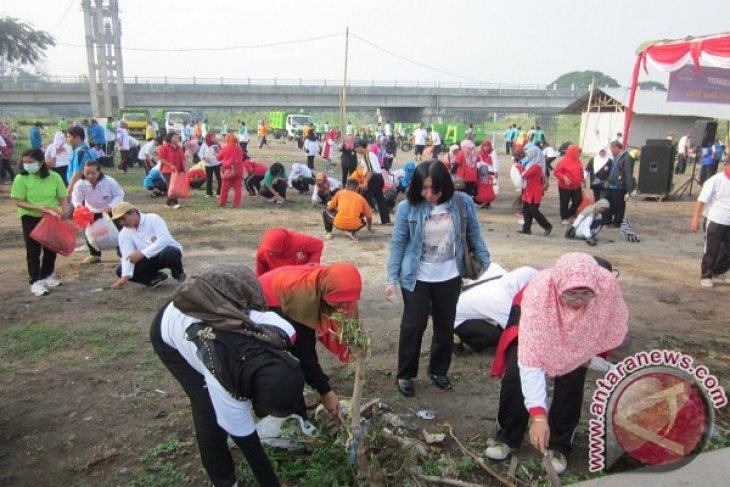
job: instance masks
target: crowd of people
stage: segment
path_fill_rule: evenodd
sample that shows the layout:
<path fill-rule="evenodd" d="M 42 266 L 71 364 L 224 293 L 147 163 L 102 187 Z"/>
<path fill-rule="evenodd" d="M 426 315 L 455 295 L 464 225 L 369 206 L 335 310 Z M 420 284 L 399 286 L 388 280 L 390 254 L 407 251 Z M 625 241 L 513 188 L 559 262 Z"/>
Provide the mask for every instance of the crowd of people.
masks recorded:
<path fill-rule="evenodd" d="M 525 266 L 509 271 L 493 261 L 479 223 L 478 210 L 489 207 L 499 193 L 500 159 L 490 140 L 478 146 L 469 137 L 440 157 L 438 150 L 424 155 L 422 133 L 415 134 L 418 159 L 393 170 L 387 135 L 371 142 L 332 130 L 324 135 L 326 170 L 315 174 L 313 159 L 319 156 L 319 139 L 312 129 L 302 147 L 308 160 L 286 168 L 278 161 L 268 166 L 248 156 L 248 133 L 209 130 L 194 144 L 172 131 L 162 140 L 152 136 L 136 155 L 146 174 L 143 184 L 154 196 L 167 197 L 166 206 L 180 208 L 178 195 L 167 192 L 181 175 L 189 188 L 199 184 L 207 197 L 218 196 L 218 205 L 226 206 L 232 189 L 234 208 L 242 205 L 243 191 L 283 205 L 289 190 L 310 195 L 312 206 L 321 206 L 325 240 L 332 239 L 335 228 L 355 242 L 361 229 L 372 229 L 374 208 L 383 226 L 392 226 L 383 297 L 391 304 L 402 298 L 395 388 L 405 397 L 415 397 L 423 336 L 430 318 L 433 328 L 426 376 L 441 391 L 454 389 L 449 373 L 453 354 L 494 349 L 493 375 L 501 379 L 497 433 L 484 454 L 495 461 L 503 460 L 522 443 L 524 434 L 540 453 L 548 454 L 558 474 L 565 471 L 581 409 L 587 365 L 622 344 L 627 333 L 628 313 L 616 275 L 607 260 L 580 252 L 566 253 L 545 270 Z M 171 233 L 163 217 L 126 201 L 124 187 L 104 172 L 97 149 L 109 153 L 108 141 L 91 122 L 89 128 L 71 124 L 42 151 L 40 145 L 22 153 L 22 168 L 13 181 L 11 196 L 17 204 L 25 244 L 31 293 L 41 297 L 62 283 L 54 273 L 56 252 L 36 242 L 31 235 L 43 218 L 70 218 L 83 207 L 93 221 L 109 218 L 119 230 L 116 249 L 120 261 L 111 288 L 122 289 L 130 282 L 153 288 L 168 280 L 168 273 L 178 284 L 173 297 L 153 318 L 150 336 L 155 352 L 188 395 L 202 463 L 214 486 L 237 486 L 227 438 L 238 444 L 260 485 L 280 485 L 256 432 L 254 417 L 307 415 L 302 393 L 305 382 L 318 392 L 323 407 L 334 416 L 341 412 L 340 400 L 318 360 L 316 342 L 343 362 L 349 361 L 349 349 L 336 338 L 339 316 L 357 320 L 363 281 L 354 263 L 321 263 L 325 241 L 284 227 L 267 229 L 257 247 L 255 269 L 234 265 L 213 267 L 188 280 L 182 246 Z M 522 205 L 520 233 L 530 234 L 534 220 L 548 237 L 553 227 L 539 209 L 549 182 L 550 158 L 558 160 L 553 172 L 558 188 L 560 217 L 569 238 L 580 238 L 594 246 L 600 227 L 624 223 L 626 197 L 634 187 L 634 161 L 618 140 L 600 149 L 584 167 L 580 147 L 570 144 L 553 157 L 538 126 L 528 140 L 513 126 L 506 149 L 513 162 L 511 177 Z M 703 287 L 724 279 L 730 263 L 730 163 L 725 159 L 724 172 L 708 177 L 694 211 L 690 229 L 697 231 L 704 213 L 707 244 L 701 266 Z M 120 173 L 130 168 L 124 124 L 119 124 L 117 139 Z M 87 240 L 86 265 L 100 262 L 102 253 Z M 341 180 L 331 175 L 335 151 L 340 154 Z M 552 406 L 548 409 L 546 378 L 555 379 Z M 593 189 L 590 205 L 584 189 Z"/>

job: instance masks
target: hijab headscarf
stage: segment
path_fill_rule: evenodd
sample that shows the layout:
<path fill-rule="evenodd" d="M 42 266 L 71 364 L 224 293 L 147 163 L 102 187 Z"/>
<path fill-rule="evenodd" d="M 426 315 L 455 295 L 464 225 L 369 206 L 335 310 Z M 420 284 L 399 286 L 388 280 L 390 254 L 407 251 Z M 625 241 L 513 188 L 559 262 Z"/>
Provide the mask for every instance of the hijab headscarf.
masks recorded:
<path fill-rule="evenodd" d="M 525 366 L 543 369 L 548 376 L 554 377 L 564 375 L 576 369 L 596 355 L 611 350 L 622 343 L 628 331 L 628 311 L 616 277 L 609 271 L 601 267 L 591 255 L 578 252 L 564 254 L 553 266 L 538 273 L 524 291 L 521 308 L 518 354 L 519 363 Z M 561 296 L 566 290 L 586 288 L 595 292 L 595 297 L 580 308 L 573 308 L 562 301 Z"/>
<path fill-rule="evenodd" d="M 226 144 L 227 145 L 231 146 L 235 145 L 238 145 L 238 140 L 237 136 L 231 133 L 227 134 L 224 139 Z"/>
<path fill-rule="evenodd" d="M 486 162 L 491 159 L 491 154 L 493 150 L 492 144 L 490 140 L 484 140 L 481 145 L 480 155 L 482 156 L 482 161 Z"/>
<path fill-rule="evenodd" d="M 401 179 L 400 184 L 403 188 L 408 188 L 413 177 L 416 167 L 415 161 L 408 161 L 404 167 L 404 177 Z"/>
<path fill-rule="evenodd" d="M 466 139 L 461 142 L 460 147 L 463 154 L 464 154 L 466 165 L 473 168 L 476 167 L 477 156 L 476 151 L 476 147 L 473 141 L 468 139 Z"/>
<path fill-rule="evenodd" d="M 602 145 L 597 148 L 592 162 L 593 174 L 601 170 L 606 164 L 610 160 L 609 153 L 605 145 Z M 605 155 L 601 157 L 600 152 L 603 151 Z"/>
<path fill-rule="evenodd" d="M 276 300 L 284 316 L 315 330 L 320 341 L 343 362 L 349 361 L 349 349 L 336 339 L 335 333 L 339 328 L 339 323 L 330 318 L 337 310 L 353 320 L 358 318 L 357 303 L 361 297 L 362 281 L 358 269 L 351 263 L 338 263 L 329 265 L 286 266 L 277 268 L 264 274 L 259 277 L 267 295 L 271 294 L 270 301 Z"/>
<path fill-rule="evenodd" d="M 283 228 L 272 228 L 265 232 L 259 245 L 259 249 L 265 252 L 273 252 L 278 255 L 286 254 L 287 253 L 289 238 L 289 231 Z"/>
<path fill-rule="evenodd" d="M 322 172 L 321 172 L 316 175 L 315 183 L 319 191 L 325 191 L 330 190 L 330 185 L 329 180 L 327 177 L 326 173 Z"/>
<path fill-rule="evenodd" d="M 259 281 L 252 270 L 242 265 L 230 265 L 226 264 L 213 267 L 205 271 L 198 277 L 182 284 L 173 296 L 173 305 L 182 312 L 199 320 L 216 329 L 255 337 L 282 346 L 287 346 L 280 336 L 257 325 L 249 318 L 247 311 L 251 309 L 261 311 L 266 309 L 263 291 Z"/>
<path fill-rule="evenodd" d="M 206 133 L 204 141 L 207 146 L 210 147 L 218 144 L 215 133 L 211 130 Z"/>

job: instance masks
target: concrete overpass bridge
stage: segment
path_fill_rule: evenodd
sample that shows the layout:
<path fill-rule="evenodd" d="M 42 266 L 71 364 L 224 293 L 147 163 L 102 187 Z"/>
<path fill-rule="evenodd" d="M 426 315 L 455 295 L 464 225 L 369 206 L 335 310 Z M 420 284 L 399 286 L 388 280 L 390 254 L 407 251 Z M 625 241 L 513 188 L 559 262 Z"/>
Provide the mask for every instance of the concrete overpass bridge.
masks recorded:
<path fill-rule="evenodd" d="M 414 120 L 438 117 L 448 114 L 471 114 L 482 119 L 488 114 L 511 113 L 557 113 L 582 95 L 582 91 L 557 89 L 553 86 L 537 85 L 510 85 L 479 83 L 453 83 L 406 81 L 350 81 L 347 90 L 347 108 L 353 111 L 378 109 L 385 118 L 396 120 Z M 216 108 L 271 109 L 337 109 L 340 103 L 341 91 L 341 80 L 281 80 L 177 78 L 132 78 L 125 78 L 124 94 L 126 106 L 138 107 L 200 110 Z M 91 106 L 88 82 L 78 78 L 52 78 L 48 80 L 0 80 L 0 107 L 48 107 L 64 105 Z"/>

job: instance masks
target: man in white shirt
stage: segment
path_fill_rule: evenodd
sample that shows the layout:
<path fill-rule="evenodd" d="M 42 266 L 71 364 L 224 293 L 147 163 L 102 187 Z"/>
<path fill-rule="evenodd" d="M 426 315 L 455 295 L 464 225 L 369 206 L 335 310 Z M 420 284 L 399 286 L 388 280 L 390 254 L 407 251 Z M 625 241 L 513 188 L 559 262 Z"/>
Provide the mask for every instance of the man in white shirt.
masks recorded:
<path fill-rule="evenodd" d="M 689 150 L 691 146 L 691 142 L 692 134 L 688 133 L 683 136 L 680 139 L 677 146 L 677 164 L 675 168 L 675 174 L 684 174 L 688 160 L 689 154 Z"/>
<path fill-rule="evenodd" d="M 441 151 L 442 141 L 440 134 L 435 130 L 431 130 L 432 152 L 432 159 L 438 159 L 439 155 Z"/>
<path fill-rule="evenodd" d="M 315 178 L 310 168 L 306 164 L 298 163 L 293 163 L 291 171 L 288 178 L 288 187 L 296 189 L 301 194 L 305 194 L 309 192 L 309 187 L 315 184 Z"/>
<path fill-rule="evenodd" d="M 158 137 L 149 141 L 144 145 L 143 145 L 138 154 L 138 160 L 145 165 L 144 166 L 146 174 L 154 167 L 156 163 L 152 157 L 156 155 L 157 147 L 162 144 L 162 138 Z"/>
<path fill-rule="evenodd" d="M 701 263 L 701 286 L 705 288 L 714 288 L 713 277 L 717 282 L 725 283 L 728 270 L 730 270 L 730 157 L 725 158 L 723 172 L 717 174 L 705 181 L 695 206 L 690 226 L 691 231 L 696 233 L 700 227 L 699 219 L 703 212 L 704 206 L 707 204 L 705 228 L 705 245 L 703 257 Z"/>
<path fill-rule="evenodd" d="M 118 167 L 118 171 L 126 174 L 130 148 L 130 137 L 127 128 L 129 124 L 125 121 L 121 121 L 120 126 L 117 130 L 116 137 L 119 148 L 121 159 L 120 165 Z"/>
<path fill-rule="evenodd" d="M 121 265 L 116 269 L 118 279 L 110 286 L 115 289 L 122 289 L 129 281 L 139 283 L 151 287 L 155 287 L 167 279 L 167 275 L 160 270 L 169 268 L 173 277 L 181 284 L 186 280 L 182 262 L 182 247 L 170 234 L 165 222 L 159 215 L 151 213 L 140 213 L 130 202 L 120 202 L 112 208 L 112 219 L 119 222 L 123 228 L 119 234 L 119 248 L 121 256 Z"/>
<path fill-rule="evenodd" d="M 423 123 L 420 123 L 413 133 L 414 142 L 415 148 L 415 160 L 418 162 L 422 161 L 422 155 L 425 148 L 427 136 L 427 132 L 423 127 Z"/>

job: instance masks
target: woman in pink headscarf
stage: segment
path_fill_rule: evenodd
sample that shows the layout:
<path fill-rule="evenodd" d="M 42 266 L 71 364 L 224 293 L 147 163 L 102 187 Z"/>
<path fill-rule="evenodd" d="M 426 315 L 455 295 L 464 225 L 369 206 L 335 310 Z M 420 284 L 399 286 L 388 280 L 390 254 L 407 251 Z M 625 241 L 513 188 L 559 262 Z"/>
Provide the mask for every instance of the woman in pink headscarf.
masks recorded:
<path fill-rule="evenodd" d="M 628 311 L 617 280 L 607 260 L 574 251 L 564 255 L 553 266 L 538 273 L 514 301 L 508 324 L 500 339 L 491 374 L 502 377 L 496 438 L 485 452 L 490 459 L 502 460 L 519 447 L 530 422 L 528 437 L 532 445 L 542 453 L 549 451 L 556 471 L 561 474 L 567 467 L 566 455 L 570 453 L 573 434 L 580 418 L 587 365 L 598 355 L 604 355 L 622 343 L 627 333 Z M 548 415 L 546 401 L 547 389 L 545 376 L 555 378 L 553 400 Z"/>
<path fill-rule="evenodd" d="M 332 162 L 331 160 L 334 156 L 336 152 L 337 148 L 337 137 L 338 133 L 336 129 L 332 129 L 326 136 L 324 142 L 322 152 L 322 156 L 325 160 L 325 173 L 332 173 Z"/>

